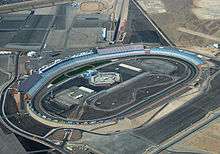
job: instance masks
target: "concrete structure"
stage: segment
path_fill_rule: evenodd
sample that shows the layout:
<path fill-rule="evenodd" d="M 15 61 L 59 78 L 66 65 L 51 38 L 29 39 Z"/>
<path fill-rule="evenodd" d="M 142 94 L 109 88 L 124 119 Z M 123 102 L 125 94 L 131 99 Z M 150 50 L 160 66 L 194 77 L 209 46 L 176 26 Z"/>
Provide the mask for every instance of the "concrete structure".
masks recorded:
<path fill-rule="evenodd" d="M 72 88 L 66 90 L 59 93 L 55 95 L 53 99 L 49 101 L 55 101 L 55 105 L 56 104 L 66 107 L 64 108 L 68 108 L 75 104 L 79 104 L 84 98 L 85 97 L 89 95 L 90 93 L 84 90 L 85 88 L 72 87 Z"/>
<path fill-rule="evenodd" d="M 100 72 L 90 78 L 90 84 L 94 85 L 95 86 L 109 86 L 115 83 L 120 82 L 121 78 L 119 73 L 111 72 Z"/>
<path fill-rule="evenodd" d="M 120 67 L 123 67 L 134 71 L 141 72 L 142 70 L 142 69 L 135 67 L 125 64 L 121 63 L 123 64 L 119 64 Z"/>
<path fill-rule="evenodd" d="M 79 88 L 79 89 L 86 92 L 93 93 L 95 91 L 93 90 L 82 86 L 80 87 Z"/>

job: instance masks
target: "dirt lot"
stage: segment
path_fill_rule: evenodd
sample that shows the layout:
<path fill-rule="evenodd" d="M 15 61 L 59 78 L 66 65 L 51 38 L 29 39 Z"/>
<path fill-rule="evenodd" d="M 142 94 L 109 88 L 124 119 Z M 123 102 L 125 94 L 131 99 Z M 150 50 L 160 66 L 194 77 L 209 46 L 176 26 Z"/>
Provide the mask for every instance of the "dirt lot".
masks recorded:
<path fill-rule="evenodd" d="M 218 0 L 194 0 L 193 3 L 194 7 L 195 6 L 192 10 L 195 15 L 200 19 L 213 20 L 213 19 L 215 20 L 219 20 L 220 18 L 220 8 L 219 10 L 220 5 L 220 1 Z"/>
<path fill-rule="evenodd" d="M 106 9 L 105 5 L 103 3 L 99 2 L 85 2 L 80 5 L 80 10 L 83 11 L 90 11 L 88 12 L 94 11 L 98 11 Z"/>
<path fill-rule="evenodd" d="M 172 41 L 178 46 L 196 46 L 205 47 L 208 45 L 215 43 L 220 43 L 220 31 L 219 27 L 220 23 L 220 1 L 218 0 L 180 0 L 138 0 L 139 2 L 149 15 L 157 24 L 168 37 Z"/>
<path fill-rule="evenodd" d="M 215 154 L 219 154 L 220 150 L 220 133 L 219 135 L 220 129 L 220 119 L 217 119 L 217 120 L 213 122 L 208 126 L 198 131 L 185 139 L 179 143 L 173 146 L 172 149 L 175 149 L 179 151 L 186 150 L 196 150 L 210 153 Z"/>

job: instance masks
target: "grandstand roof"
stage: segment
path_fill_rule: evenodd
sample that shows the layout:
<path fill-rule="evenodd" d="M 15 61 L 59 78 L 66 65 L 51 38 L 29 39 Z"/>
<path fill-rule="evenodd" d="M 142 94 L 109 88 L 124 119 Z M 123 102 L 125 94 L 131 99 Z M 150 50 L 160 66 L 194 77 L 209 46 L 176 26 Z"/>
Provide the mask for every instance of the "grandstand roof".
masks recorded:
<path fill-rule="evenodd" d="M 109 48 L 97 49 L 97 52 L 100 53 L 107 53 L 105 54 L 110 53 L 125 52 L 130 51 L 135 51 L 144 50 L 144 46 L 142 45 L 127 45 L 125 46 L 113 47 Z"/>
<path fill-rule="evenodd" d="M 32 75 L 25 80 L 20 83 L 19 87 L 19 91 L 23 92 L 27 92 L 39 81 L 42 77 L 40 74 L 34 73 Z"/>
<path fill-rule="evenodd" d="M 165 47 L 160 47 L 158 48 L 152 48 L 150 51 L 150 53 L 154 54 L 158 54 L 162 55 L 171 56 L 182 59 L 189 61 L 196 65 L 199 65 L 204 64 L 204 60 L 197 56 L 198 55 L 189 51 L 179 49 L 175 48 Z"/>

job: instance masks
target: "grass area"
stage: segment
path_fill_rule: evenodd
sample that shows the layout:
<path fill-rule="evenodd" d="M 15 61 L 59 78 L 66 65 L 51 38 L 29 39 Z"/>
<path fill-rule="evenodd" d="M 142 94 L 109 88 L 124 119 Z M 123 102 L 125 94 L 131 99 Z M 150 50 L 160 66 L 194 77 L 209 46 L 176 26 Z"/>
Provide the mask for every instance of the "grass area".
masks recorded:
<path fill-rule="evenodd" d="M 93 69 L 99 66 L 103 66 L 102 65 L 110 63 L 112 61 L 100 61 L 98 62 L 93 63 L 89 64 L 88 64 L 79 68 L 75 69 L 74 70 L 67 73 L 65 74 L 67 75 L 64 74 L 54 80 L 53 80 L 51 84 L 57 84 L 71 77 L 82 73 L 88 70 Z"/>
<path fill-rule="evenodd" d="M 73 76 L 84 72 L 90 69 L 93 69 L 95 67 L 92 65 L 87 65 L 82 67 L 81 67 L 72 71 L 67 73 L 68 76 Z"/>
<path fill-rule="evenodd" d="M 62 75 L 54 80 L 53 80 L 51 84 L 57 84 L 69 78 L 69 77 L 63 74 L 64 75 Z"/>

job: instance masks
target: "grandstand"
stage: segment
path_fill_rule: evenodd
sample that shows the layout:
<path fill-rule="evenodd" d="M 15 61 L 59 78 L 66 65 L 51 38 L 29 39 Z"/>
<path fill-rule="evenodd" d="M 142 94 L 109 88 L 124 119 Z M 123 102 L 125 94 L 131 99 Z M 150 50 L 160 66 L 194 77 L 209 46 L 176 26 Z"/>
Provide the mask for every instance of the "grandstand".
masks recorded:
<path fill-rule="evenodd" d="M 165 47 L 161 47 L 157 48 L 151 48 L 150 52 L 151 54 L 160 55 L 169 56 L 179 58 L 190 62 L 197 66 L 200 65 L 204 64 L 204 61 L 194 53 L 188 51 L 175 48 Z"/>
<path fill-rule="evenodd" d="M 55 67 L 55 66 L 70 60 L 73 59 L 84 56 L 86 56 L 94 53 L 91 51 L 89 52 L 84 52 L 77 54 L 72 55 L 74 56 L 68 57 L 62 60 L 60 59 L 55 60 L 54 62 L 48 65 L 46 65 L 40 68 L 39 70 L 39 74 L 43 73 L 44 72 L 45 72 L 53 67 Z"/>
<path fill-rule="evenodd" d="M 27 93 L 39 80 L 43 77 L 39 74 L 35 73 L 33 73 L 30 77 L 23 81 L 22 80 L 19 87 L 19 91 L 25 93 Z"/>
<path fill-rule="evenodd" d="M 144 50 L 144 46 L 142 45 L 129 45 L 125 46 L 122 46 L 109 48 L 97 49 L 97 51 L 99 54 L 103 54 L 116 53 L 124 52 L 133 51 L 142 51 Z"/>
<path fill-rule="evenodd" d="M 40 89 L 52 79 L 63 72 L 64 72 L 72 68 L 97 61 L 112 59 L 122 57 L 132 56 L 139 55 L 144 55 L 145 52 L 143 51 L 134 51 L 132 55 L 131 53 L 133 52 L 116 53 L 115 55 L 115 53 L 104 55 L 95 54 L 85 55 L 78 57 L 66 59 L 63 60 L 50 67 L 50 66 L 46 69 L 43 71 L 37 72 L 43 77 L 38 79 L 34 78 L 37 76 L 30 76 L 35 82 L 32 87 L 30 86 L 29 85 L 30 89 L 28 91 L 26 90 L 28 94 L 32 96 L 36 94 Z M 25 80 L 21 85 L 21 87 L 26 87 L 22 84 L 27 82 Z M 20 88 L 18 89 L 23 89 L 21 88 Z"/>

